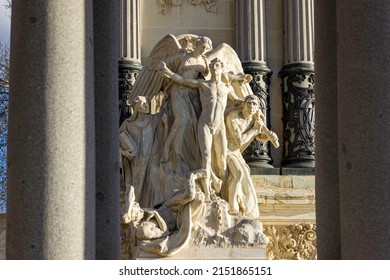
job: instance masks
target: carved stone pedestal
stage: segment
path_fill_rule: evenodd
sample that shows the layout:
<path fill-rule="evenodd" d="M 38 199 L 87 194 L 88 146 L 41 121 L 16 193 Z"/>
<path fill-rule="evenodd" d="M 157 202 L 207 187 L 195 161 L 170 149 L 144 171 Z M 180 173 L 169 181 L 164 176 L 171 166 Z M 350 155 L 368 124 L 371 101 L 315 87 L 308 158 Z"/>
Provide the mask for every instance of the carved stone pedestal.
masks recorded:
<path fill-rule="evenodd" d="M 258 197 L 260 212 L 260 219 L 263 223 L 265 235 L 269 238 L 266 253 L 267 259 L 276 260 L 284 260 L 288 259 L 293 260 L 311 260 L 317 258 L 317 240 L 315 210 L 315 180 L 313 175 L 302 176 L 290 175 L 274 176 L 276 175 L 255 175 L 251 177 L 256 187 Z"/>

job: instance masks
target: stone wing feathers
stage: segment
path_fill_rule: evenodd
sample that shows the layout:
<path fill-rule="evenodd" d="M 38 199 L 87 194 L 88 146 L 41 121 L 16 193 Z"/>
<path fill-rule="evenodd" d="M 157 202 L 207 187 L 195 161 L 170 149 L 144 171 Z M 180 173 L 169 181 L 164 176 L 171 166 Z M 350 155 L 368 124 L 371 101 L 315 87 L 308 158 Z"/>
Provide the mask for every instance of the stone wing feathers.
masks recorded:
<path fill-rule="evenodd" d="M 162 61 L 166 62 L 168 66 L 172 67 L 172 64 L 174 60 L 173 57 L 185 51 L 180 45 L 176 37 L 170 34 L 168 34 L 155 45 L 150 54 L 146 63 L 143 67 L 138 75 L 135 83 L 131 91 L 130 96 L 130 103 L 138 96 L 145 96 L 150 98 L 150 99 L 157 95 L 161 90 L 163 85 L 167 80 L 167 78 L 165 78 L 157 71 L 156 67 L 158 61 Z"/>

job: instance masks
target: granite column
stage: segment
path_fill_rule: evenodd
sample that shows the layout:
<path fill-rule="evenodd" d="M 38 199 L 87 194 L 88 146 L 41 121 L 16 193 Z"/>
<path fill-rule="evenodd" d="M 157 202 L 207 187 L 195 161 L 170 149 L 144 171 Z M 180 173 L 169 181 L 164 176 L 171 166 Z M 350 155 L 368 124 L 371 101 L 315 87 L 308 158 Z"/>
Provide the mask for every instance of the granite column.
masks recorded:
<path fill-rule="evenodd" d="M 33 1 L 16 1 L 12 2 L 10 91 L 8 149 L 8 195 L 7 218 L 7 259 L 95 259 L 95 153 L 93 43 L 92 1 L 65 1 L 35 0 Z"/>
<path fill-rule="evenodd" d="M 119 116 L 118 111 L 118 86 L 117 82 L 118 56 L 118 8 L 117 2 L 112 2 L 104 0 L 94 0 L 93 14 L 94 18 L 94 48 L 95 88 L 95 125 L 96 147 L 96 259 L 120 259 L 120 210 L 119 199 L 120 189 L 119 184 L 118 129 L 117 125 Z"/>
<path fill-rule="evenodd" d="M 316 155 L 316 165 L 315 176 L 317 237 L 318 259 L 341 259 L 340 220 L 339 172 L 338 147 L 338 111 L 337 100 L 338 96 L 337 89 L 337 41 L 336 0 L 326 1 L 316 1 L 315 6 L 316 23 L 315 27 L 316 53 L 315 51 L 316 69 L 316 109 L 315 114 L 318 125 L 316 127 L 316 143 L 315 147 Z"/>
<path fill-rule="evenodd" d="M 390 245 L 389 241 L 390 223 L 390 179 L 388 172 L 390 149 L 390 99 L 388 95 L 390 91 L 390 82 L 388 77 L 390 70 L 390 15 L 389 2 L 385 0 L 346 0 L 337 2 L 337 48 L 338 121 L 340 192 L 341 240 L 342 259 L 390 259 Z"/>
<path fill-rule="evenodd" d="M 385 94 L 390 91 L 390 83 L 388 79 L 390 53 L 389 49 L 390 39 L 388 27 L 390 23 L 390 12 L 387 1 L 365 1 L 361 0 L 331 1 L 316 1 L 316 15 L 319 21 L 316 31 L 316 60 L 318 57 L 316 72 L 320 111 L 317 113 L 320 138 L 316 142 L 318 154 L 316 173 L 317 219 L 318 237 L 318 257 L 322 259 L 390 259 L 390 245 L 388 241 L 388 233 L 390 229 L 389 213 L 390 209 L 390 179 L 387 173 L 388 157 L 390 153 L 390 128 L 389 124 L 390 100 Z M 337 132 L 335 128 L 337 118 Z"/>

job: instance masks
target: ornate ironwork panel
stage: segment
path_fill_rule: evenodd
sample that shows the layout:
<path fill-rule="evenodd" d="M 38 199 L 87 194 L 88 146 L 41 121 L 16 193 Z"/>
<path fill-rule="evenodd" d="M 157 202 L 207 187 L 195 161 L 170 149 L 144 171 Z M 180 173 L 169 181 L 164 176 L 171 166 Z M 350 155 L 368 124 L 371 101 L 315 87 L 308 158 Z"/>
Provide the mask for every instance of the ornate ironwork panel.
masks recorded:
<path fill-rule="evenodd" d="M 283 80 L 282 88 L 283 92 L 283 128 L 284 132 L 283 137 L 283 161 L 281 165 L 291 167 L 315 167 L 315 118 L 314 114 L 315 110 L 314 79 L 314 70 L 313 66 L 297 65 L 289 66 L 283 69 L 279 75 Z"/>
<path fill-rule="evenodd" d="M 130 92 L 142 67 L 141 64 L 132 62 L 124 61 L 119 61 L 119 113 L 120 117 L 119 121 L 119 125 L 127 118 L 131 115 L 129 104 L 129 100 Z"/>

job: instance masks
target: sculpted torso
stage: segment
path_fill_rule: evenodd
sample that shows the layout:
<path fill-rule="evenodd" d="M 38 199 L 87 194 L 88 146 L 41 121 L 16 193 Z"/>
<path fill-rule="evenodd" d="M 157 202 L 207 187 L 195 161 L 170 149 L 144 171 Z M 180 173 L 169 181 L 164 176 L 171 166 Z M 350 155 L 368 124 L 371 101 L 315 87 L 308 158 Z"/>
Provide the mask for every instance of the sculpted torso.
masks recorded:
<path fill-rule="evenodd" d="M 237 110 L 229 113 L 226 118 L 226 133 L 228 145 L 228 149 L 233 152 L 238 152 L 238 153 L 247 147 L 247 146 L 253 139 L 255 135 L 253 130 L 254 126 L 254 122 L 253 115 L 245 118 L 242 110 Z"/>
<path fill-rule="evenodd" d="M 220 82 L 217 83 L 213 82 L 208 82 L 203 85 L 201 89 L 200 96 L 201 103 L 202 107 L 202 113 L 200 119 L 203 123 L 207 124 L 212 129 L 220 128 L 224 121 L 223 117 L 226 106 L 228 95 L 231 89 L 226 83 Z"/>

